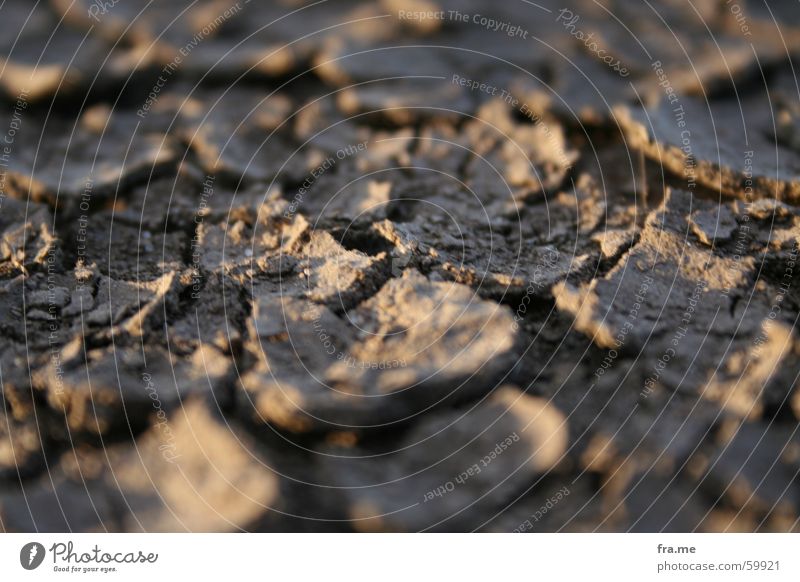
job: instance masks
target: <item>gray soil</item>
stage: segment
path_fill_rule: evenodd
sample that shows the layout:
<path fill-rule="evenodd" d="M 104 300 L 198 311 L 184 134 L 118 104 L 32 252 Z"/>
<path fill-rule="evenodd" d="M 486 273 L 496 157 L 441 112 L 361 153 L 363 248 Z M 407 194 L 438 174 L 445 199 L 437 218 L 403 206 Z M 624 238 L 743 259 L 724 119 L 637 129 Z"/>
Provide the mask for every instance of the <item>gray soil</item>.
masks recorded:
<path fill-rule="evenodd" d="M 800 310 L 800 97 L 793 59 L 800 55 L 800 8 L 795 1 L 685 1 L 576 0 L 568 10 L 555 1 L 331 0 L 305 8 L 291 0 L 246 3 L 233 0 L 92 2 L 5 0 L 0 15 L 0 531 L 490 531 L 800 531 L 800 337 L 796 326 Z"/>

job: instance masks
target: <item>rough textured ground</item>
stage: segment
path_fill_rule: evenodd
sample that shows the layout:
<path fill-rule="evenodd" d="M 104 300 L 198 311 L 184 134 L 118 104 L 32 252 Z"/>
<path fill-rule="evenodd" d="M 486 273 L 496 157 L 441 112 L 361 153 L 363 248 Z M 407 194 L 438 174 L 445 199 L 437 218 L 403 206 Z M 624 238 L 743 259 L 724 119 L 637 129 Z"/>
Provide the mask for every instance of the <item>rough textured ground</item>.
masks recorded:
<path fill-rule="evenodd" d="M 329 0 L 308 5 L 298 1 L 4 0 L 0 16 L 0 531 L 788 531 L 800 529 L 800 339 L 796 325 L 800 309 L 800 93 L 792 58 L 800 55 L 800 4 L 795 0 L 572 1 Z"/>

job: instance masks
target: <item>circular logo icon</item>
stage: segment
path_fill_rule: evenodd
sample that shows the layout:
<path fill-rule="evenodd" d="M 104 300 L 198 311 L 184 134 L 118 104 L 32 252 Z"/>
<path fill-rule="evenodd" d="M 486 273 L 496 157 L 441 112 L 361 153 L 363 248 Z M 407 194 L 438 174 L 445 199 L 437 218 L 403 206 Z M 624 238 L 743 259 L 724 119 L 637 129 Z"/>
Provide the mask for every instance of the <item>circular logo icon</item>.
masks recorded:
<path fill-rule="evenodd" d="M 40 566 L 44 559 L 46 554 L 44 546 L 42 544 L 35 542 L 30 542 L 23 546 L 20 552 L 20 562 L 23 568 L 27 570 L 33 570 Z"/>

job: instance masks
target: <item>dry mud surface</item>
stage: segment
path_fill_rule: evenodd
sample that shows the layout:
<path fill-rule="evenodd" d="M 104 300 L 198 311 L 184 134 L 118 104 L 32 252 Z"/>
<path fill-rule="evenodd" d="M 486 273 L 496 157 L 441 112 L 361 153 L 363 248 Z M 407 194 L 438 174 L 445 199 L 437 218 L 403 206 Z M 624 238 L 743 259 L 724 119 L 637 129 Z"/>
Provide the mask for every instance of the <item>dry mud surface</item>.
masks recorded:
<path fill-rule="evenodd" d="M 0 15 L 0 531 L 794 531 L 800 522 L 800 339 L 796 325 L 800 309 L 800 99 L 793 58 L 800 54 L 800 5 L 796 0 L 526 1 L 380 0 L 275 1 L 5 0 Z"/>

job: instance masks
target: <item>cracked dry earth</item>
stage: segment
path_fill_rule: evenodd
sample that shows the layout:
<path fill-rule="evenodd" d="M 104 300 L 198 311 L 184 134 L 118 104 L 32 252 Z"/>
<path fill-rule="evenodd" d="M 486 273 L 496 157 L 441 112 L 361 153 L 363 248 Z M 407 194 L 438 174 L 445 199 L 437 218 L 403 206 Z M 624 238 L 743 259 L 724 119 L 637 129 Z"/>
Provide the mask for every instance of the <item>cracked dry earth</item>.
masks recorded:
<path fill-rule="evenodd" d="M 409 0 L 299 2 L 7 0 L 0 7 L 0 91 L 3 107 L 0 199 L 0 531 L 793 531 L 800 515 L 799 355 L 800 99 L 792 57 L 800 53 L 800 5 L 797 1 L 711 0 L 528 2 Z"/>

